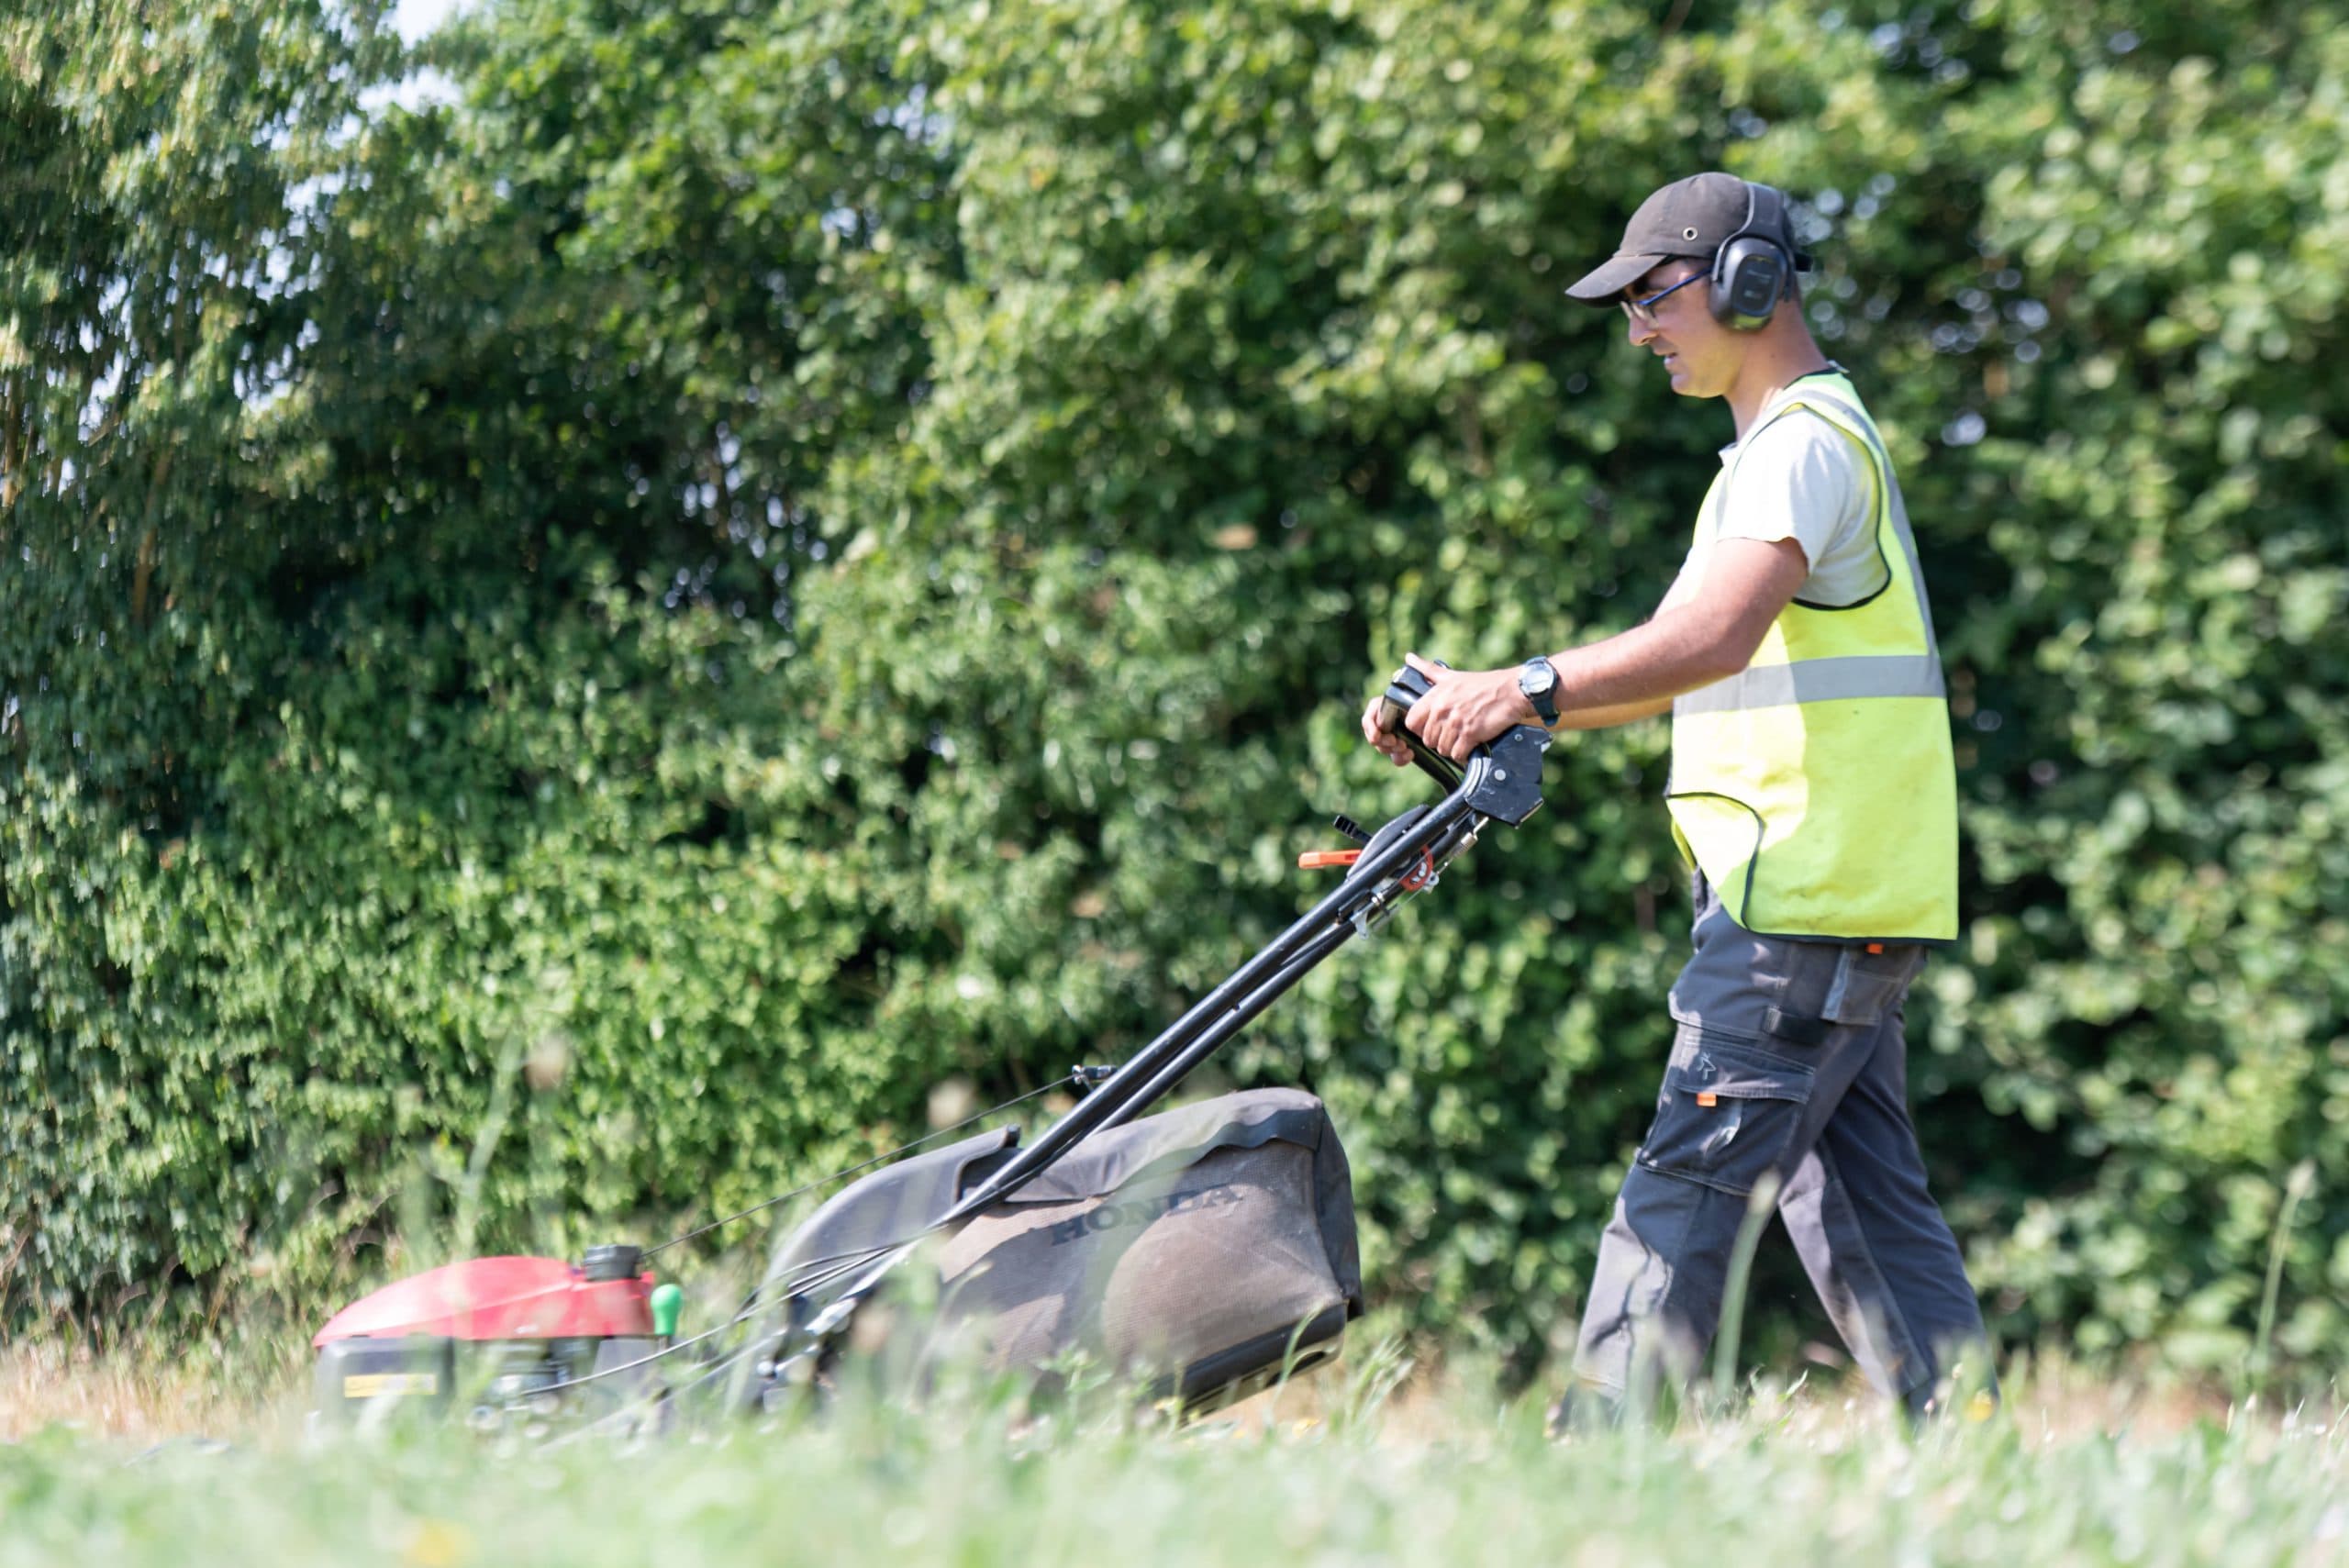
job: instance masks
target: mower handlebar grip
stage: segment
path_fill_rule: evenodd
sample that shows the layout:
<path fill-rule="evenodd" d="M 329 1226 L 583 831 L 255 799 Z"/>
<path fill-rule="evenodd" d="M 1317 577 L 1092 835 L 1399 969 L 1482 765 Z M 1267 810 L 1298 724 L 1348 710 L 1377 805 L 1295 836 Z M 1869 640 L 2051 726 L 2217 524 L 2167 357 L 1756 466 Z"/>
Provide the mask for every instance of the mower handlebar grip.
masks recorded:
<path fill-rule="evenodd" d="M 1395 673 L 1380 701 L 1378 726 L 1382 733 L 1400 736 L 1408 742 L 1415 764 L 1448 792 L 1461 781 L 1460 768 L 1428 747 L 1422 740 L 1405 727 L 1405 719 L 1411 706 L 1433 689 L 1431 678 L 1408 663 Z M 1441 669 L 1452 668 L 1442 660 L 1430 660 L 1432 664 Z"/>

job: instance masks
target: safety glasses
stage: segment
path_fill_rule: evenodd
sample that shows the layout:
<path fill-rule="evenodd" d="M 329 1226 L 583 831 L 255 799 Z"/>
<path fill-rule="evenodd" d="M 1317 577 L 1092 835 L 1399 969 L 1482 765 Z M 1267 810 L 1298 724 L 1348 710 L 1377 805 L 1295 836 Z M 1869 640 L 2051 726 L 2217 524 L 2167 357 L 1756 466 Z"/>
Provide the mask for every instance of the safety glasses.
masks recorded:
<path fill-rule="evenodd" d="M 1655 321 L 1654 306 L 1671 295 L 1692 284 L 1705 280 L 1709 274 L 1699 271 L 1646 297 L 1620 302 L 1627 317 L 1636 322 L 1653 325 Z"/>

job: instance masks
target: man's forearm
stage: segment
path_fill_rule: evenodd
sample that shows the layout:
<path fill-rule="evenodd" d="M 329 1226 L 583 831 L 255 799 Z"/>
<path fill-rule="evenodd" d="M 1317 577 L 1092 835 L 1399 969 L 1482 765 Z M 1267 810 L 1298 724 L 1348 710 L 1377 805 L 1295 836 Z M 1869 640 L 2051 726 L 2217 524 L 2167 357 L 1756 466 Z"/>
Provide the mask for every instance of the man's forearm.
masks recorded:
<path fill-rule="evenodd" d="M 1604 640 L 1550 655 L 1559 675 L 1561 728 L 1598 728 L 1663 712 L 1675 696 L 1734 674 L 1744 661 L 1731 665 L 1720 629 L 1694 606 L 1675 606 L 1661 611 L 1653 619 Z"/>
<path fill-rule="evenodd" d="M 1733 675 L 1747 666 L 1772 623 L 1798 587 L 1809 568 L 1801 549 L 1795 541 L 1732 539 L 1714 547 L 1700 581 L 1683 574 L 1652 619 L 1615 637 L 1551 656 L 1557 672 L 1562 723 L 1577 728 L 1593 728 L 1662 712 L 1674 697 Z"/>
<path fill-rule="evenodd" d="M 1660 698 L 1649 701 L 1604 706 L 1562 706 L 1557 730 L 1590 730 L 1631 723 L 1668 713 L 1672 698 Z"/>

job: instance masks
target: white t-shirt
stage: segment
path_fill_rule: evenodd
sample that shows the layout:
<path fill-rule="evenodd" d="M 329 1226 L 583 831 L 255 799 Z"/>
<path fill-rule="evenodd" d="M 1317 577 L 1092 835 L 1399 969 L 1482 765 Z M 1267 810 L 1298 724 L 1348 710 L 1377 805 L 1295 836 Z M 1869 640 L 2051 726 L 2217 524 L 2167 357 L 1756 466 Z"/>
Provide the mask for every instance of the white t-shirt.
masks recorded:
<path fill-rule="evenodd" d="M 1855 605 L 1885 588 L 1889 577 L 1873 527 L 1874 481 L 1868 456 L 1855 439 L 1806 407 L 1766 421 L 1753 436 L 1720 450 L 1725 491 L 1714 517 L 1713 539 L 1738 538 L 1767 542 L 1792 539 L 1803 550 L 1810 573 L 1795 596 L 1807 604 L 1832 606 Z M 1697 567 L 1705 547 L 1699 542 L 1681 569 L 1684 578 Z M 1799 383 L 1781 397 L 1799 398 Z"/>

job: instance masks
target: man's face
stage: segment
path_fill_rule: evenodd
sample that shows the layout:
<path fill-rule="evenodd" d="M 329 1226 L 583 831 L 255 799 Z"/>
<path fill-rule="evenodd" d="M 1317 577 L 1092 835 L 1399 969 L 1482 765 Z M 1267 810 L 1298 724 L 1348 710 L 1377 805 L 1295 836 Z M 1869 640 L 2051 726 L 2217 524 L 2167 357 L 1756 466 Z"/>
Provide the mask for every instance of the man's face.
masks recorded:
<path fill-rule="evenodd" d="M 1691 397 L 1715 397 L 1726 395 L 1742 361 L 1744 346 L 1736 335 L 1711 317 L 1706 296 L 1711 285 L 1703 276 L 1709 270 L 1699 261 L 1674 258 L 1659 264 L 1625 291 L 1630 341 L 1661 357 L 1675 392 Z M 1684 282 L 1687 283 L 1644 310 L 1631 302 L 1652 297 Z"/>

